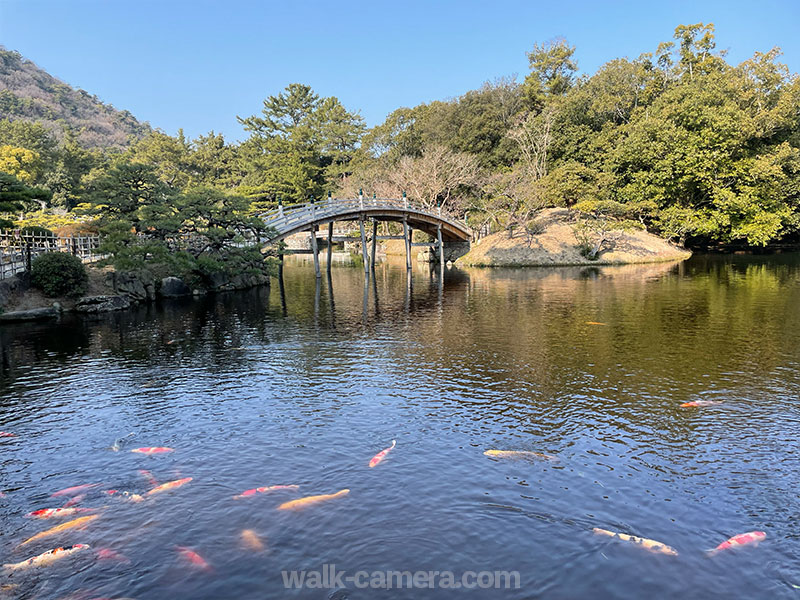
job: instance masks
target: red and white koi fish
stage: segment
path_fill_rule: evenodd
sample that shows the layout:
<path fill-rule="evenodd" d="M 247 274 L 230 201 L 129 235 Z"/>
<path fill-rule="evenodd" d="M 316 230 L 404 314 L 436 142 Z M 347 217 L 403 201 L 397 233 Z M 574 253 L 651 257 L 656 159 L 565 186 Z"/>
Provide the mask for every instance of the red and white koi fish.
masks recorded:
<path fill-rule="evenodd" d="M 69 508 L 74 506 L 80 503 L 86 498 L 86 494 L 80 494 L 68 500 L 63 506 L 63 508 Z"/>
<path fill-rule="evenodd" d="M 240 499 L 256 495 L 258 493 L 268 493 L 273 491 L 282 490 L 286 490 L 290 489 L 294 490 L 299 489 L 299 485 L 272 485 L 274 486 L 261 487 L 250 489 L 245 491 L 238 495 L 233 496 L 234 499 Z"/>
<path fill-rule="evenodd" d="M 723 550 L 742 547 L 748 545 L 756 545 L 760 542 L 766 539 L 766 533 L 762 531 L 753 531 L 736 535 L 721 543 L 714 549 L 709 552 L 711 556 Z"/>
<path fill-rule="evenodd" d="M 111 560 L 123 563 L 130 564 L 130 559 L 124 555 L 117 552 L 109 548 L 102 548 L 97 550 L 97 556 L 98 560 Z"/>
<path fill-rule="evenodd" d="M 158 482 L 148 470 L 139 470 L 138 472 L 145 478 L 147 479 L 149 484 L 154 487 L 159 486 Z"/>
<path fill-rule="evenodd" d="M 16 434 L 2 431 L 0 431 L 0 437 L 17 437 Z"/>
<path fill-rule="evenodd" d="M 184 560 L 194 567 L 206 571 L 210 571 L 211 567 L 198 553 L 187 547 L 179 546 L 175 546 L 176 549 Z"/>
<path fill-rule="evenodd" d="M 96 483 L 93 484 L 86 484 L 63 489 L 52 494 L 51 493 L 51 497 L 68 496 L 75 496 L 84 491 L 100 486 L 102 484 Z"/>
<path fill-rule="evenodd" d="M 651 552 L 664 554 L 673 556 L 677 556 L 678 552 L 669 546 L 660 542 L 654 540 L 621 533 L 618 533 L 603 529 L 597 528 L 593 528 L 593 532 L 596 534 L 617 538 L 624 541 L 630 542 Z"/>
<path fill-rule="evenodd" d="M 344 489 L 332 494 L 309 496 L 283 503 L 277 508 L 280 510 L 295 510 L 304 508 L 310 505 L 344 496 L 349 494 L 350 489 Z"/>
<path fill-rule="evenodd" d="M 686 402 L 680 405 L 681 408 L 689 408 L 704 407 L 722 404 L 722 401 L 699 400 L 694 401 Z"/>
<path fill-rule="evenodd" d="M 180 479 L 168 482 L 160 485 L 147 492 L 145 495 L 150 496 L 166 491 L 180 487 L 184 485 L 189 482 L 194 478 L 188 477 L 186 478 Z"/>
<path fill-rule="evenodd" d="M 167 447 L 143 447 L 130 450 L 133 453 L 137 453 L 149 455 L 172 452 L 175 449 Z"/>
<path fill-rule="evenodd" d="M 30 518 L 46 519 L 61 518 L 77 514 L 90 512 L 94 512 L 98 509 L 88 508 L 50 508 L 46 509 L 40 509 L 27 514 L 26 516 Z"/>
<path fill-rule="evenodd" d="M 46 566 L 60 559 L 73 554 L 79 551 L 89 549 L 91 546 L 84 544 L 74 544 L 76 545 L 65 547 L 61 547 L 53 549 L 18 563 L 4 564 L 5 569 L 16 570 L 26 569 L 31 567 Z"/>
<path fill-rule="evenodd" d="M 375 467 L 383 461 L 391 450 L 395 448 L 396 444 L 396 440 L 392 440 L 391 446 L 383 450 L 374 456 L 370 461 L 368 466 L 371 468 Z"/>

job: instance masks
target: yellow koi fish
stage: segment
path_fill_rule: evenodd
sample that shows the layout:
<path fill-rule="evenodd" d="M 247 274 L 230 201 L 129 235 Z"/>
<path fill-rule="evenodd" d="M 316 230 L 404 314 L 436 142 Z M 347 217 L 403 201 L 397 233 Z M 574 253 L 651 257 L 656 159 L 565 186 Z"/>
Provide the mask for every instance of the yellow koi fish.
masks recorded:
<path fill-rule="evenodd" d="M 677 556 L 679 552 L 667 545 L 654 540 L 610 531 L 599 528 L 593 528 L 593 532 L 596 534 L 613 537 L 630 542 L 646 549 L 651 552 L 664 554 L 673 556 Z"/>
<path fill-rule="evenodd" d="M 350 489 L 344 489 L 333 494 L 329 494 L 310 496 L 286 502 L 282 504 L 277 508 L 280 510 L 296 510 L 304 508 L 310 505 L 345 496 L 349 493 Z"/>
<path fill-rule="evenodd" d="M 85 526 L 100 516 L 98 515 L 91 515 L 74 519 L 35 535 L 21 543 L 20 547 L 41 539 L 72 529 Z"/>
<path fill-rule="evenodd" d="M 31 567 L 44 566 L 82 550 L 89 549 L 91 546 L 84 544 L 78 544 L 68 547 L 61 547 L 53 549 L 18 563 L 4 564 L 5 569 L 16 570 L 26 569 Z"/>
<path fill-rule="evenodd" d="M 187 477 L 162 484 L 152 489 L 145 494 L 146 496 L 150 496 L 166 491 L 180 487 L 189 482 L 194 478 Z"/>
<path fill-rule="evenodd" d="M 542 459 L 552 461 L 558 461 L 557 457 L 547 454 L 530 451 L 512 451 L 491 449 L 484 452 L 484 455 L 499 458 L 531 458 Z"/>
<path fill-rule="evenodd" d="M 252 530 L 246 529 L 241 532 L 240 539 L 244 547 L 255 552 L 261 552 L 265 550 L 264 544 L 256 533 Z"/>

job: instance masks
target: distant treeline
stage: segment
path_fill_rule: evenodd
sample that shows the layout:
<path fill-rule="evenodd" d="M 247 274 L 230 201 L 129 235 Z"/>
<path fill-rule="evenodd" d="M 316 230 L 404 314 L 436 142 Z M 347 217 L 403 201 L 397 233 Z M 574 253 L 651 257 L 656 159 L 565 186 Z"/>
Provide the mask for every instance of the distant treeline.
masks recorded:
<path fill-rule="evenodd" d="M 47 126 L 17 119 L 0 121 L 0 169 L 40 192 L 35 202 L 108 218 L 109 195 L 129 198 L 125 216 L 159 200 L 151 195 L 155 189 L 164 199 L 189 194 L 195 207 L 206 193 L 212 203 L 223 197 L 237 198 L 234 205 L 256 211 L 276 205 L 323 197 L 328 193 L 354 195 L 359 188 L 385 197 L 402 194 L 430 205 L 443 205 L 465 216 L 473 226 L 530 227 L 541 209 L 554 206 L 575 208 L 578 214 L 632 223 L 682 243 L 761 246 L 797 237 L 800 226 L 800 80 L 780 62 L 777 47 L 735 66 L 715 46 L 713 25 L 697 24 L 677 27 L 673 42 L 659 44 L 654 52 L 610 61 L 592 75 L 579 76 L 574 47 L 561 39 L 535 45 L 529 53 L 530 71 L 522 82 L 504 77 L 454 99 L 394 110 L 383 124 L 368 130 L 359 114 L 346 109 L 336 97 L 320 97 L 307 85 L 294 84 L 266 99 L 259 114 L 238 118 L 249 137 L 241 143 L 229 143 L 213 132 L 193 140 L 152 131 L 126 149 L 87 149 L 77 129 L 68 127 L 56 138 Z"/>

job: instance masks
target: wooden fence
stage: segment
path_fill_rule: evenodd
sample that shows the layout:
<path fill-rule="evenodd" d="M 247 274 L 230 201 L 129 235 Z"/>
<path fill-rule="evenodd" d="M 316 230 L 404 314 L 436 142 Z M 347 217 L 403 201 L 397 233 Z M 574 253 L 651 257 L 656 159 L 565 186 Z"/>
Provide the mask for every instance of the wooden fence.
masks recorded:
<path fill-rule="evenodd" d="M 90 263 L 104 258 L 95 251 L 99 248 L 100 238 L 96 235 L 55 236 L 37 233 L 31 233 L 15 231 L 0 231 L 0 279 L 5 279 L 21 272 L 30 270 L 31 262 L 37 255 L 47 252 L 67 252 L 79 257 L 83 263 Z"/>

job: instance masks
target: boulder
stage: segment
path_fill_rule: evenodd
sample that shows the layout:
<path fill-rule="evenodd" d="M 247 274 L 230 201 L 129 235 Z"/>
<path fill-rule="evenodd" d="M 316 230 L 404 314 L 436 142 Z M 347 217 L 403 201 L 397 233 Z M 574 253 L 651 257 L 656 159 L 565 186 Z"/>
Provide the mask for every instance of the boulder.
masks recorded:
<path fill-rule="evenodd" d="M 148 296 L 145 284 L 142 280 L 136 273 L 121 271 L 115 273 L 114 282 L 114 290 L 119 294 L 136 301 L 148 300 Z"/>
<path fill-rule="evenodd" d="M 167 277 L 162 279 L 161 283 L 160 294 L 162 297 L 169 298 L 173 298 L 187 296 L 192 296 L 192 291 L 180 278 L 174 277 Z"/>
<path fill-rule="evenodd" d="M 121 310 L 129 308 L 131 303 L 128 297 L 119 295 L 115 296 L 109 295 L 104 295 L 100 296 L 95 296 L 80 298 L 73 309 L 77 312 L 86 313 L 97 313 Z"/>
<path fill-rule="evenodd" d="M 46 307 L 42 308 L 39 308 L 0 314 L 0 322 L 15 322 L 26 321 L 45 320 L 58 318 L 60 311 L 55 307 Z"/>

